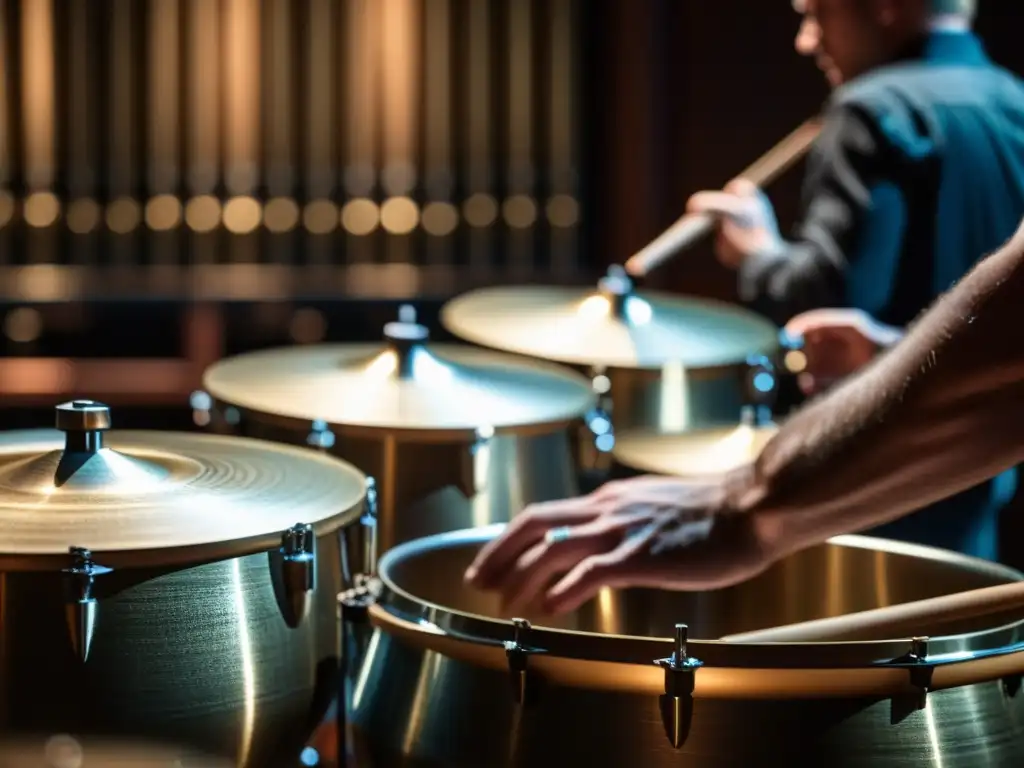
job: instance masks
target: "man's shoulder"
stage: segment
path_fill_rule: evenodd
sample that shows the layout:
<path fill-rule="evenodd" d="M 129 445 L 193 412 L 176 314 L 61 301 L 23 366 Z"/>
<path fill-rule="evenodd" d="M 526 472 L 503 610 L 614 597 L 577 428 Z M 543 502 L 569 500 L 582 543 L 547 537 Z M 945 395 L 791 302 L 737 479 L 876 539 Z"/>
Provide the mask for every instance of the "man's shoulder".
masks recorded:
<path fill-rule="evenodd" d="M 924 108 L 945 103 L 983 104 L 994 96 L 1004 100 L 1017 101 L 1024 110 L 1024 83 L 1015 75 L 996 65 L 975 66 L 938 65 L 917 61 L 892 64 L 877 68 L 836 89 L 828 102 L 833 108 L 858 108 L 875 115 L 912 108 Z"/>
<path fill-rule="evenodd" d="M 974 112 L 982 122 L 994 121 L 997 126 L 1002 124 L 1006 113 L 1024 114 L 1024 84 L 1015 75 L 995 66 L 976 67 L 938 66 L 909 62 L 879 68 L 833 91 L 825 112 L 825 120 L 846 126 L 852 119 L 857 123 L 866 124 L 877 137 L 910 157 L 920 159 L 932 156 L 948 138 L 946 124 L 952 115 Z"/>

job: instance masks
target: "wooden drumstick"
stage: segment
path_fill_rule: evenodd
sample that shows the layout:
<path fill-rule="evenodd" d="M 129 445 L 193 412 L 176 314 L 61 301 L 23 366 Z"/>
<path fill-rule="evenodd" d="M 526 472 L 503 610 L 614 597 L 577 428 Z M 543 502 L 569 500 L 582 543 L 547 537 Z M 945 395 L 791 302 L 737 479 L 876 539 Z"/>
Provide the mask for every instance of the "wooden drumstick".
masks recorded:
<path fill-rule="evenodd" d="M 627 273 L 634 277 L 643 277 L 665 262 L 669 257 L 694 244 L 713 230 L 716 218 L 708 214 L 687 214 L 682 216 L 654 240 L 627 260 L 625 266 Z M 744 178 L 759 186 L 764 186 L 770 183 L 804 156 L 820 133 L 820 123 L 817 117 L 803 124 L 781 141 L 745 170 L 738 174 L 738 178 Z"/>
<path fill-rule="evenodd" d="M 919 636 L 938 636 L 957 623 L 1019 611 L 1024 619 L 1024 581 L 1022 581 L 838 616 L 725 636 L 722 641 L 736 643 L 830 642 L 861 640 L 883 640 Z"/>

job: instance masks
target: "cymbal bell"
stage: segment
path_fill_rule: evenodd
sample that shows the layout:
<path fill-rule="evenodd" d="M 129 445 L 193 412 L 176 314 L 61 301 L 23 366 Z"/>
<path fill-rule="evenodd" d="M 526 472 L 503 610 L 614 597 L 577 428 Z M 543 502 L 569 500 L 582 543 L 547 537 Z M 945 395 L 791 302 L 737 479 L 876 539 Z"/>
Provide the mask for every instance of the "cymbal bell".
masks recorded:
<path fill-rule="evenodd" d="M 307 424 L 319 421 L 341 430 L 403 432 L 473 432 L 483 429 L 504 430 L 566 423 L 586 413 L 596 398 L 587 379 L 565 368 L 462 345 L 429 343 L 427 328 L 416 323 L 410 308 L 403 307 L 400 321 L 386 325 L 384 344 L 329 344 L 274 349 L 244 354 L 215 363 L 204 375 L 204 387 L 213 398 L 246 411 Z"/>
<path fill-rule="evenodd" d="M 296 524 L 310 524 L 319 532 L 332 530 L 359 518 L 367 479 L 347 463 L 309 450 L 250 439 L 210 435 L 149 431 L 104 432 L 111 420 L 107 406 L 89 401 L 74 401 L 58 407 L 58 421 L 66 432 L 47 430 L 0 432 L 0 562 L 6 567 L 30 569 L 55 556 L 66 558 L 70 548 L 83 548 L 103 557 L 103 564 L 152 565 L 194 561 L 207 557 L 236 556 L 281 544 L 283 533 Z"/>
<path fill-rule="evenodd" d="M 754 426 L 742 424 L 735 426 L 697 430 L 674 434 L 647 432 L 629 432 L 617 435 L 612 455 L 620 464 L 645 473 L 696 478 L 717 475 L 740 467 L 755 460 L 778 430 L 777 425 Z"/>
<path fill-rule="evenodd" d="M 768 320 L 740 307 L 717 301 L 652 292 L 635 292 L 626 278 L 616 273 L 602 281 L 599 290 L 544 286 L 503 286 L 476 290 L 453 299 L 442 308 L 441 320 L 446 329 L 465 340 L 502 351 L 578 366 L 656 369 L 668 363 L 680 363 L 687 368 L 712 368 L 742 363 L 750 354 L 770 354 L 778 348 L 778 329 Z"/>

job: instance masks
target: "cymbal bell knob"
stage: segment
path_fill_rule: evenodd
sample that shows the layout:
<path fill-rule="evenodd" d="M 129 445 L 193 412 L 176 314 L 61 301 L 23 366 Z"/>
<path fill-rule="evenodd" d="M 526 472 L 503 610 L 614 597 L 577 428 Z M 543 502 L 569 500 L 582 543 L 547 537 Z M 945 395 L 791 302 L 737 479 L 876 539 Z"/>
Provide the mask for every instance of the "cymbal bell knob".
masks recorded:
<path fill-rule="evenodd" d="M 415 307 L 409 304 L 402 304 L 398 310 L 398 322 L 405 324 L 413 324 L 417 322 L 417 313 Z"/>
<path fill-rule="evenodd" d="M 626 301 L 633 291 L 632 282 L 623 268 L 617 265 L 612 265 L 608 270 L 604 278 L 600 280 L 598 285 L 599 291 L 610 303 L 612 315 L 618 318 L 624 317 Z"/>
<path fill-rule="evenodd" d="M 56 428 L 66 433 L 66 451 L 76 451 L 95 452 L 102 448 L 102 432 L 110 429 L 112 420 L 110 408 L 105 404 L 91 400 L 77 399 L 56 406 L 55 413 Z"/>
<path fill-rule="evenodd" d="M 389 322 L 384 326 L 383 333 L 385 339 L 398 359 L 398 377 L 403 378 L 410 378 L 412 374 L 412 358 L 414 349 L 429 340 L 429 328 L 416 322 L 416 309 L 411 305 L 402 305 L 398 310 L 399 319 L 395 322 Z"/>

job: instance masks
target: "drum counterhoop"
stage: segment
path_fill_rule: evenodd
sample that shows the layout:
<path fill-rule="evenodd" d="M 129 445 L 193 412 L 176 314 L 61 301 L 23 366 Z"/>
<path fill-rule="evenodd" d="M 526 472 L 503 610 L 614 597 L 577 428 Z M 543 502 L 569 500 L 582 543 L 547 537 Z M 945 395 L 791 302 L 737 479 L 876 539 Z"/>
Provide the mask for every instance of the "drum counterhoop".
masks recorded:
<path fill-rule="evenodd" d="M 749 583 L 732 589 L 694 595 L 636 590 L 605 593 L 570 617 L 498 618 L 496 597 L 463 586 L 460 575 L 479 547 L 499 532 L 497 527 L 432 537 L 403 545 L 382 557 L 379 574 L 380 597 L 366 614 L 374 630 L 353 687 L 351 714 L 357 741 L 375 766 L 392 764 L 388 744 L 401 744 L 404 757 L 447 765 L 556 765 L 571 761 L 610 767 L 641 758 L 649 765 L 677 765 L 683 755 L 709 767 L 742 764 L 768 756 L 812 758 L 842 765 L 933 765 L 938 753 L 946 766 L 1019 765 L 1024 757 L 1024 698 L 1018 695 L 1024 664 L 1024 623 L 1017 616 L 987 627 L 968 626 L 953 636 L 838 643 L 735 644 L 706 639 L 765 626 L 870 608 L 1024 578 L 1010 569 L 937 550 L 862 537 L 838 537 L 825 546 L 797 555 Z M 977 713 L 976 722 L 964 723 L 963 707 Z M 858 588 L 871 575 L 876 594 Z"/>

